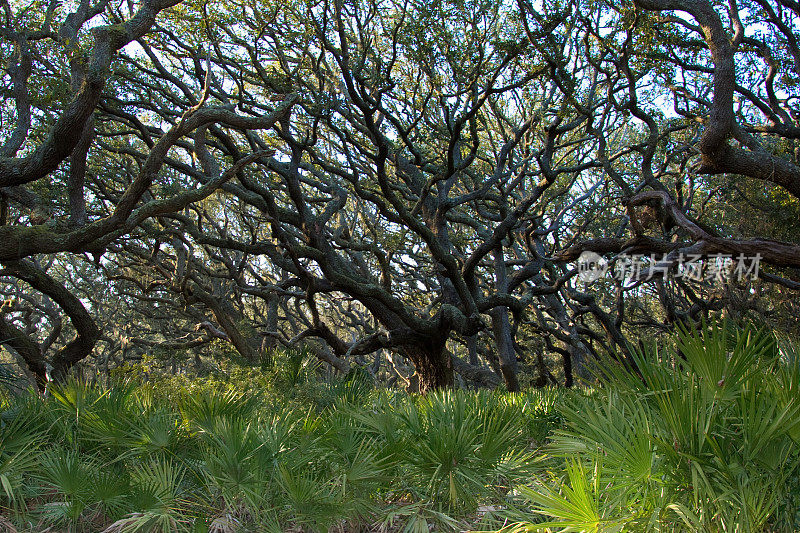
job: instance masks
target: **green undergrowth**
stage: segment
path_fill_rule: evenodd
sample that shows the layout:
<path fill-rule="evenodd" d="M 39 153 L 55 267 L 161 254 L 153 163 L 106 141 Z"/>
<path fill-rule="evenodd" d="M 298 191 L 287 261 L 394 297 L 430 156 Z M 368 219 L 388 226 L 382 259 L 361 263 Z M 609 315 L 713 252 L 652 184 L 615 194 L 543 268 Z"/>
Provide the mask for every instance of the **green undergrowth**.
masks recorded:
<path fill-rule="evenodd" d="M 627 367 L 611 361 L 600 365 L 594 388 L 580 390 L 546 389 L 513 394 L 496 391 L 447 390 L 422 396 L 376 387 L 368 373 L 358 368 L 345 378 L 321 379 L 320 369 L 302 353 L 278 354 L 261 367 L 224 367 L 202 378 L 160 375 L 146 368 L 130 368 L 107 386 L 75 381 L 52 387 L 45 398 L 32 393 L 0 396 L 0 531 L 101 532 L 426 532 L 430 531 L 597 532 L 631 531 L 786 532 L 800 531 L 800 354 L 760 332 L 723 325 L 680 334 L 668 350 L 649 349 L 632 353 Z"/>
<path fill-rule="evenodd" d="M 21 531 L 199 531 L 229 532 L 248 531 L 442 531 L 499 527 L 503 520 L 483 510 L 510 498 L 511 488 L 528 480 L 537 468 L 537 450 L 558 420 L 554 407 L 567 391 L 549 390 L 512 395 L 495 392 L 446 391 L 421 397 L 376 388 L 357 377 L 351 376 L 303 393 L 286 394 L 282 402 L 274 393 L 238 392 L 219 379 L 197 381 L 190 385 L 167 382 L 121 382 L 107 388 L 73 381 L 51 389 L 46 399 L 32 394 L 2 400 L 0 443 L 0 513 Z"/>
<path fill-rule="evenodd" d="M 558 409 L 565 425 L 555 431 L 545 450 L 547 467 L 538 471 L 527 484 L 518 488 L 522 503 L 515 513 L 517 521 L 503 530 L 507 533 L 562 531 L 579 532 L 655 531 L 718 532 L 800 532 L 800 353 L 790 345 L 780 347 L 773 337 L 749 328 L 737 329 L 725 324 L 679 334 L 675 350 L 650 349 L 633 355 L 635 370 L 610 363 L 603 366 L 594 395 L 571 395 Z"/>

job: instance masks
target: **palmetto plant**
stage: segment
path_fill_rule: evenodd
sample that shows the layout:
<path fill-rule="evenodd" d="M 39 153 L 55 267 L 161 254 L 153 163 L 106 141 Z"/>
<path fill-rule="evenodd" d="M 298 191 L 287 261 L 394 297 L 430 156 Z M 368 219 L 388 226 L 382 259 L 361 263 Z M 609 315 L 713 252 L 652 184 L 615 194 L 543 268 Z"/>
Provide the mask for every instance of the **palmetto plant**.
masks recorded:
<path fill-rule="evenodd" d="M 19 385 L 20 381 L 25 381 L 18 376 L 14 374 L 10 368 L 11 365 L 7 363 L 0 363 L 0 387 L 6 388 L 10 388 Z"/>
<path fill-rule="evenodd" d="M 532 456 L 523 437 L 523 422 L 518 410 L 503 402 L 494 393 L 482 392 L 470 395 L 455 391 L 444 391 L 430 394 L 414 403 L 408 402 L 399 413 L 409 436 L 403 459 L 407 463 L 412 484 L 421 495 L 450 509 L 460 506 L 473 510 L 482 498 L 486 498 L 519 479 L 533 466 Z"/>
<path fill-rule="evenodd" d="M 51 509 L 58 509 L 58 514 L 63 514 L 63 518 L 71 520 L 77 520 L 88 502 L 95 479 L 99 472 L 99 466 L 93 461 L 83 459 L 77 451 L 60 448 L 53 448 L 44 453 L 40 458 L 42 480 L 46 486 L 52 487 L 60 496 L 57 501 L 51 502 Z"/>
<path fill-rule="evenodd" d="M 35 420 L 29 420 L 26 415 L 27 407 L 37 400 L 26 397 L 21 399 L 3 404 L 3 410 L 0 416 L 0 508 L 11 506 L 15 507 L 24 506 L 27 494 L 25 479 L 34 471 L 37 463 L 37 457 L 42 440 L 41 434 L 42 426 L 38 425 Z"/>
<path fill-rule="evenodd" d="M 543 388 L 529 390 L 516 394 L 507 394 L 499 397 L 500 401 L 507 403 L 518 410 L 518 415 L 524 424 L 526 437 L 534 443 L 540 445 L 544 443 L 552 430 L 561 425 L 562 420 L 558 407 L 576 393 L 572 390 L 560 388 Z"/>
<path fill-rule="evenodd" d="M 195 429 L 206 430 L 214 427 L 219 420 L 226 420 L 230 421 L 251 419 L 258 405 L 258 399 L 232 390 L 224 391 L 212 390 L 199 392 L 183 391 L 180 397 L 179 407 L 181 415 L 188 425 Z"/>
<path fill-rule="evenodd" d="M 156 532 L 169 533 L 186 529 L 193 522 L 190 504 L 190 483 L 186 481 L 185 468 L 168 459 L 156 458 L 146 462 L 134 465 L 131 470 L 131 506 L 138 510 L 106 528 L 109 533 L 116 531 L 125 532 Z"/>
<path fill-rule="evenodd" d="M 357 405 L 361 405 L 367 400 L 374 389 L 375 384 L 371 375 L 365 370 L 359 367 L 354 367 L 344 378 L 332 381 L 330 385 L 330 391 L 340 403 L 347 403 Z"/>
<path fill-rule="evenodd" d="M 211 515 L 216 518 L 225 517 L 238 523 L 244 523 L 261 514 L 263 509 L 274 508 L 279 489 L 277 475 L 278 458 L 281 448 L 280 437 L 274 439 L 275 433 L 269 429 L 257 426 L 254 422 L 238 419 L 219 419 L 215 425 L 199 435 L 203 461 L 196 466 L 202 477 L 204 495 Z"/>
<path fill-rule="evenodd" d="M 283 381 L 285 385 L 291 388 L 310 379 L 319 368 L 321 364 L 319 360 L 305 347 L 301 349 L 288 349 L 281 352 L 278 361 L 278 378 Z"/>
<path fill-rule="evenodd" d="M 302 531 L 355 530 L 382 525 L 407 531 L 426 531 L 432 523 L 442 532 L 463 529 L 474 522 L 478 507 L 507 500 L 510 488 L 539 468 L 533 460 L 535 434 L 552 424 L 555 399 L 562 394 L 549 391 L 513 395 L 485 392 L 450 391 L 419 397 L 396 391 L 374 389 L 364 375 L 357 375 L 343 381 L 318 385 L 330 400 L 304 403 L 290 399 L 277 405 L 266 395 L 243 393 L 228 385 L 192 386 L 116 383 L 106 387 L 73 380 L 52 388 L 50 396 L 25 395 L 3 400 L 0 410 L 0 513 L 36 530 L 113 533 L 163 531 Z"/>
<path fill-rule="evenodd" d="M 800 396 L 785 394 L 786 389 L 798 391 L 797 357 L 778 347 L 770 336 L 749 328 L 737 330 L 727 324 L 680 332 L 676 354 L 651 351 L 635 354 L 636 373 L 610 364 L 603 368 L 604 386 L 593 395 L 574 399 L 560 409 L 567 427 L 555 433 L 549 452 L 564 461 L 551 477 L 542 476 L 522 491 L 535 513 L 547 521 L 517 524 L 515 530 L 587 531 L 644 530 L 729 531 L 744 532 L 797 530 L 794 518 L 780 513 L 792 496 L 789 480 L 796 479 L 800 465 L 798 442 L 800 423 Z"/>

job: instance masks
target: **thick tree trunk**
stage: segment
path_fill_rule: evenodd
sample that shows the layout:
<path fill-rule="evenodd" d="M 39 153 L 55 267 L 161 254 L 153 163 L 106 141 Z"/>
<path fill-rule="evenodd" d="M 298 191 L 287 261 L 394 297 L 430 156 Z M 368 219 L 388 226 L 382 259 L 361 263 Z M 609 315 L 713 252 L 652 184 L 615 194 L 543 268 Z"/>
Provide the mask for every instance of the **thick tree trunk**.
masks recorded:
<path fill-rule="evenodd" d="M 87 222 L 85 193 L 84 191 L 87 162 L 87 155 L 94 139 L 94 118 L 90 117 L 87 121 L 83 133 L 70 158 L 70 170 L 68 178 L 68 192 L 70 211 L 69 221 L 72 226 L 84 226 Z"/>
<path fill-rule="evenodd" d="M 467 343 L 469 362 L 470 365 L 475 366 L 479 365 L 478 353 L 477 340 L 477 334 L 467 337 Z"/>
<path fill-rule="evenodd" d="M 518 368 L 515 351 L 513 345 L 513 341 L 507 307 L 498 307 L 491 312 L 492 322 L 492 327 L 495 338 L 495 346 L 497 351 L 500 364 L 500 371 L 507 389 L 510 392 L 518 392 L 520 389 L 517 373 Z"/>
<path fill-rule="evenodd" d="M 233 346 L 244 359 L 250 363 L 257 363 L 259 356 L 260 340 L 246 335 L 240 329 L 236 322 L 241 322 L 241 318 L 233 306 L 222 298 L 217 297 L 207 290 L 193 282 L 189 287 L 189 294 L 187 294 L 187 302 L 197 299 L 210 309 L 216 321 L 225 333 Z"/>
<path fill-rule="evenodd" d="M 402 346 L 399 351 L 405 357 L 412 361 L 419 379 L 419 391 L 423 394 L 435 390 L 445 388 L 452 388 L 454 384 L 454 373 L 452 360 L 448 351 L 444 349 L 444 343 L 439 341 L 433 341 L 427 344 L 422 343 Z"/>
<path fill-rule="evenodd" d="M 266 317 L 267 325 L 267 330 L 270 332 L 278 332 L 278 322 L 279 298 L 277 294 L 274 293 L 269 297 Z M 278 347 L 278 338 L 273 336 L 266 336 L 262 344 L 262 350 L 272 350 Z"/>
<path fill-rule="evenodd" d="M 89 355 L 100 337 L 101 332 L 94 321 L 87 312 L 85 316 L 77 317 L 73 317 L 72 322 L 78 333 L 75 338 L 68 343 L 54 354 L 52 361 L 53 369 L 51 375 L 52 379 L 57 382 L 65 380 L 69 374 L 72 367 Z M 77 322 L 76 318 L 80 318 L 80 322 Z"/>
<path fill-rule="evenodd" d="M 509 392 L 516 392 L 520 390 L 517 374 L 518 368 L 511 326 L 507 307 L 501 306 L 493 309 L 490 314 L 492 318 L 492 326 L 495 338 L 495 344 L 500 362 L 500 368 L 503 379 Z M 508 280 L 502 245 L 498 245 L 494 251 L 495 273 L 495 283 L 498 293 L 506 293 L 508 289 Z"/>
<path fill-rule="evenodd" d="M 572 359 L 572 353 L 568 350 L 564 350 L 562 354 L 563 358 L 563 367 L 565 379 L 565 387 L 572 387 L 574 384 L 573 372 Z"/>
<path fill-rule="evenodd" d="M 4 319 L 2 309 L 0 309 L 0 338 L 8 348 L 13 349 L 21 358 L 27 366 L 27 368 L 34 376 L 37 389 L 41 392 L 45 390 L 48 381 L 46 360 L 41 352 L 39 345 L 34 341 L 20 329 L 15 327 Z"/>
<path fill-rule="evenodd" d="M 454 369 L 463 379 L 470 383 L 472 383 L 477 387 L 481 387 L 493 389 L 497 387 L 500 383 L 500 379 L 497 374 L 488 367 L 468 364 L 452 354 L 450 354 Z"/>
<path fill-rule="evenodd" d="M 592 379 L 592 374 L 589 368 L 590 361 L 588 352 L 580 340 L 575 340 L 574 344 L 570 344 L 568 351 L 570 352 L 574 376 L 579 379 L 579 383 L 584 383 Z"/>
<path fill-rule="evenodd" d="M 520 388 L 517 374 L 518 368 L 507 308 L 503 307 L 498 307 L 491 312 L 492 322 L 492 326 L 495 338 L 495 345 L 498 355 L 501 375 L 508 391 L 511 392 L 518 392 Z"/>
<path fill-rule="evenodd" d="M 534 385 L 538 388 L 546 387 L 547 381 L 547 367 L 544 360 L 543 354 L 541 350 L 538 350 L 536 356 L 536 361 L 538 374 L 539 374 Z"/>
<path fill-rule="evenodd" d="M 53 355 L 51 377 L 55 382 L 66 378 L 73 366 L 90 354 L 101 335 L 101 331 L 80 300 L 33 263 L 26 261 L 13 261 L 5 264 L 5 272 L 24 281 L 56 302 L 67 315 L 75 329 L 77 335 Z M 42 374 L 39 363 L 35 363 L 31 369 L 40 381 Z M 31 363 L 26 357 L 26 361 L 31 367 Z M 42 357 L 41 349 L 36 345 Z M 17 350 L 24 357 L 24 353 Z M 25 348 L 26 352 L 31 350 Z"/>

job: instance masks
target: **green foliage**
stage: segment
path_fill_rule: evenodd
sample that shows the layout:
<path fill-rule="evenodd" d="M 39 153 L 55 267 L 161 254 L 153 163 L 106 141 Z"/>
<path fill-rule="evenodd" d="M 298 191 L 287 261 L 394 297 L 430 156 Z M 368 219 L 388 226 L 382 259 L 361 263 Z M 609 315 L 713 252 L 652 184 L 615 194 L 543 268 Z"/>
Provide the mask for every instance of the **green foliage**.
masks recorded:
<path fill-rule="evenodd" d="M 516 525 L 511 531 L 630 531 L 796 531 L 797 476 L 800 471 L 798 444 L 800 417 L 800 397 L 784 392 L 798 390 L 798 361 L 795 350 L 779 350 L 773 337 L 750 328 L 738 330 L 727 324 L 679 333 L 676 353 L 666 354 L 653 350 L 635 354 L 636 373 L 610 363 L 603 368 L 603 386 L 592 395 L 573 397 L 560 409 L 566 428 L 556 431 L 549 449 L 554 461 L 551 473 L 537 476 L 534 483 L 520 490 L 534 514 L 546 516 L 547 522 L 530 521 Z"/>
<path fill-rule="evenodd" d="M 9 363 L 0 362 L 0 389 L 5 388 L 16 386 L 23 381 L 19 376 L 15 375 L 11 368 L 12 365 L 8 364 Z"/>
<path fill-rule="evenodd" d="M 26 416 L 29 407 L 33 406 L 34 398 L 21 401 L 6 403 L 0 418 L 0 507 L 6 505 L 19 506 L 24 505 L 27 494 L 25 482 L 25 477 L 37 464 L 38 449 L 41 443 L 41 432 L 43 428 L 35 423 L 37 419 L 29 420 Z"/>
<path fill-rule="evenodd" d="M 496 529 L 513 520 L 507 531 L 796 531 L 800 494 L 800 352 L 752 329 L 737 329 L 726 325 L 681 332 L 672 351 L 651 349 L 633 355 L 636 372 L 612 362 L 601 366 L 598 390 L 535 389 L 520 393 L 445 391 L 419 396 L 375 388 L 370 375 L 361 369 L 325 384 L 307 374 L 305 383 L 278 379 L 286 360 L 278 358 L 268 370 L 191 381 L 172 378 L 140 383 L 130 381 L 105 387 L 74 380 L 53 388 L 47 398 L 32 394 L 5 398 L 0 405 L 0 513 L 18 523 L 69 531 L 322 531 L 379 528 L 409 532 Z"/>
<path fill-rule="evenodd" d="M 53 448 L 48 450 L 41 456 L 38 470 L 43 486 L 54 493 L 55 497 L 42 506 L 41 513 L 47 521 L 55 524 L 76 522 L 81 516 L 86 508 L 98 496 L 94 493 L 95 481 L 99 475 L 99 464 L 90 458 L 85 460 L 76 450 L 60 448 Z"/>
<path fill-rule="evenodd" d="M 374 390 L 375 384 L 374 379 L 367 371 L 360 367 L 354 366 L 344 379 L 338 380 L 331 383 L 331 392 L 335 398 L 340 401 L 357 405 L 362 405 L 369 395 Z"/>
<path fill-rule="evenodd" d="M 278 362 L 278 377 L 286 387 L 292 388 L 311 380 L 314 372 L 318 370 L 321 364 L 319 360 L 305 347 L 301 349 L 289 349 L 277 352 L 278 356 L 283 360 Z"/>
<path fill-rule="evenodd" d="M 428 395 L 415 403 L 407 403 L 399 414 L 410 435 L 404 455 L 410 466 L 410 476 L 416 487 L 424 488 L 428 498 L 450 509 L 460 507 L 475 508 L 480 499 L 489 497 L 492 491 L 505 488 L 506 484 L 520 479 L 532 464 L 532 455 L 518 443 L 523 442 L 523 423 L 518 411 L 494 393 L 481 392 L 468 396 L 461 392 L 446 391 Z"/>
<path fill-rule="evenodd" d="M 26 523 L 72 531 L 239 531 L 279 531 L 301 527 L 304 531 L 355 530 L 370 524 L 400 525 L 408 531 L 424 531 L 432 523 L 445 530 L 462 529 L 474 519 L 477 507 L 504 500 L 510 486 L 528 476 L 533 466 L 530 428 L 538 426 L 530 417 L 549 417 L 554 404 L 547 393 L 508 394 L 456 391 L 413 397 L 401 392 L 375 389 L 370 374 L 359 369 L 328 384 L 316 383 L 302 395 L 300 383 L 276 379 L 273 388 L 255 393 L 234 390 L 238 374 L 229 381 L 218 377 L 183 383 L 173 378 L 142 383 L 119 382 L 107 387 L 74 380 L 52 388 L 48 397 L 29 395 L 4 401 L 0 415 L 0 481 L 0 513 Z M 267 374 L 274 377 L 283 372 L 280 358 Z"/>

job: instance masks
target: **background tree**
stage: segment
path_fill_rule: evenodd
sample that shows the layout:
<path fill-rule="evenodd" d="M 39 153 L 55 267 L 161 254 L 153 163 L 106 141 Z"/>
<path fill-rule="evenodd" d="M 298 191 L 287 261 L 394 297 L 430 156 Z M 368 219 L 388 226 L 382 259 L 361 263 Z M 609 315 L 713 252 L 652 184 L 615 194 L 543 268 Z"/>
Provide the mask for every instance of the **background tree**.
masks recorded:
<path fill-rule="evenodd" d="M 103 371 L 159 346 L 194 355 L 173 369 L 196 367 L 226 343 L 242 360 L 256 365 L 273 347 L 305 345 L 332 368 L 345 373 L 354 363 L 391 372 L 410 361 L 422 391 L 453 385 L 456 372 L 462 379 L 519 390 L 519 367 L 531 371 L 538 385 L 588 378 L 590 361 L 605 354 L 629 359 L 631 344 L 715 314 L 754 316 L 796 333 L 791 304 L 800 258 L 797 241 L 798 171 L 796 92 L 798 9 L 790 2 L 581 1 L 503 4 L 486 0 L 285 2 L 246 1 L 211 5 L 143 3 L 139 8 L 82 4 L 72 14 L 7 6 L 2 36 L 8 104 L 2 110 L 7 140 L 0 175 L 3 208 L 0 253 L 6 284 L 1 336 L 43 384 L 49 363 L 58 377 L 90 353 Z M 706 266 L 756 255 L 763 261 L 759 279 L 690 279 L 680 264 L 691 255 Z M 615 269 L 634 253 L 647 259 L 628 280 L 579 281 L 574 262 L 584 250 L 601 254 Z M 30 87 L 59 87 L 39 96 Z"/>

